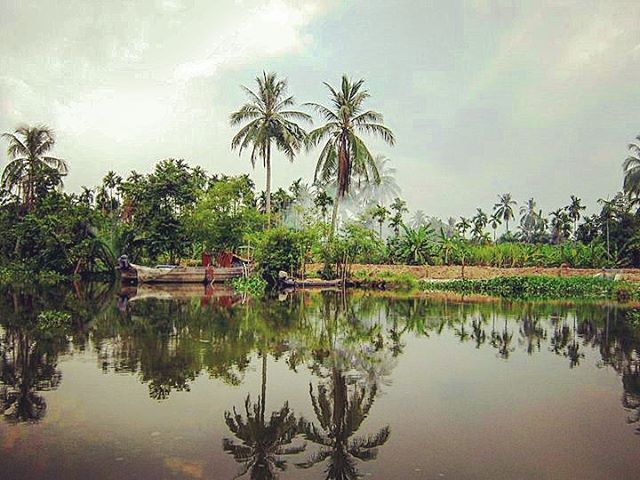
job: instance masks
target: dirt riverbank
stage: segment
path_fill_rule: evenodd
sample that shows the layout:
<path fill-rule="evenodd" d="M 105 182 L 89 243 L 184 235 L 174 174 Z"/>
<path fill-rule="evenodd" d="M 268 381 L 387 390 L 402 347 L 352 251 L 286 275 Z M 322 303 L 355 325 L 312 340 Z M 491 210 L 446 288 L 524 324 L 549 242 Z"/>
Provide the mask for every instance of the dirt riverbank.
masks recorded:
<path fill-rule="evenodd" d="M 353 264 L 351 268 L 351 275 L 366 274 L 373 277 L 397 274 L 407 273 L 418 279 L 447 280 L 462 278 L 462 266 L 431 266 L 385 265 Z M 550 268 L 540 267 L 505 268 L 481 266 L 465 266 L 464 271 L 464 279 L 486 279 L 505 276 L 532 276 L 536 275 L 549 276 L 588 276 L 600 273 L 601 269 L 584 269 L 561 267 Z M 624 280 L 640 282 L 640 269 L 626 269 L 621 269 Z M 322 264 L 309 264 L 306 269 L 308 277 L 322 268 Z"/>

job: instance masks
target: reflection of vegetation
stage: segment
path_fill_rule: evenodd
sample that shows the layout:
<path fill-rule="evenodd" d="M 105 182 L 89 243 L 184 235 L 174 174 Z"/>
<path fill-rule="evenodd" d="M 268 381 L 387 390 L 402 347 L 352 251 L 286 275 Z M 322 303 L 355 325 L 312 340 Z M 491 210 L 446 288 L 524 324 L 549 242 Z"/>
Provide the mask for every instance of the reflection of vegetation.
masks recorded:
<path fill-rule="evenodd" d="M 371 292 L 352 292 L 345 296 L 337 292 L 312 293 L 302 292 L 279 300 L 252 298 L 243 304 L 235 293 L 211 295 L 204 290 L 202 296 L 163 300 L 154 298 L 132 300 L 119 311 L 109 284 L 80 283 L 68 288 L 33 291 L 24 288 L 0 290 L 0 402 L 6 418 L 12 421 L 36 421 L 46 412 L 41 392 L 55 388 L 59 384 L 58 357 L 70 350 L 95 349 L 102 369 L 134 374 L 149 387 L 151 397 L 162 400 L 177 390 L 187 391 L 194 379 L 203 374 L 232 385 L 240 385 L 255 353 L 284 360 L 293 372 L 307 368 L 320 379 L 311 392 L 311 401 L 316 407 L 317 421 L 298 424 L 310 441 L 319 441 L 320 452 L 333 451 L 324 460 L 347 473 L 364 454 L 355 447 L 374 452 L 376 447 L 365 438 L 358 440 L 357 431 L 395 364 L 402 355 L 410 334 L 427 338 L 442 334 L 453 335 L 462 343 L 478 349 L 495 349 L 498 357 L 508 360 L 517 355 L 555 354 L 571 368 L 580 368 L 589 350 L 599 351 L 599 365 L 611 366 L 622 378 L 622 406 L 629 411 L 629 422 L 640 424 L 640 331 L 627 321 L 628 310 L 611 305 L 522 302 L 467 303 L 449 298 L 387 298 Z M 263 391 L 255 404 L 250 401 L 229 415 L 230 428 L 241 442 L 232 454 L 237 460 L 260 463 L 266 457 L 276 471 L 289 442 L 301 431 L 292 429 L 293 415 L 286 404 L 265 419 Z M 261 423 L 267 443 L 258 444 L 263 450 L 254 461 L 244 456 L 247 429 L 254 429 Z M 49 309 L 71 315 L 63 329 L 38 329 L 38 316 Z M 306 463 L 320 462 L 320 457 L 310 456 Z"/>
<path fill-rule="evenodd" d="M 49 342 L 42 341 L 24 329 L 12 329 L 4 332 L 0 340 L 0 408 L 6 420 L 13 423 L 22 422 L 38 422 L 46 413 L 46 402 L 39 392 L 55 389 L 60 384 L 61 375 L 56 366 L 56 347 Z"/>
<path fill-rule="evenodd" d="M 389 437 L 390 431 L 388 426 L 382 428 L 374 435 L 366 437 L 354 437 L 366 418 L 373 404 L 377 390 L 375 385 L 369 388 L 357 385 L 349 387 L 343 373 L 335 368 L 331 377 L 330 386 L 320 385 L 315 396 L 311 385 L 310 396 L 319 426 L 309 421 L 302 421 L 302 428 L 306 439 L 320 446 L 320 450 L 303 463 L 297 464 L 302 468 L 308 468 L 328 460 L 328 464 L 325 471 L 327 479 L 355 479 L 359 477 L 356 460 L 368 461 L 376 458 L 377 448 L 385 443 Z"/>
<path fill-rule="evenodd" d="M 267 376 L 267 358 L 263 353 L 262 358 L 262 390 L 257 402 L 252 404 L 248 394 L 245 401 L 245 407 L 246 421 L 234 406 L 233 413 L 225 411 L 225 421 L 230 430 L 242 443 L 238 444 L 227 438 L 223 440 L 223 449 L 232 455 L 236 461 L 243 464 L 243 469 L 236 477 L 244 476 L 249 471 L 251 479 L 267 480 L 276 478 L 277 470 L 286 470 L 286 462 L 281 456 L 300 453 L 305 449 L 305 445 L 286 447 L 291 444 L 298 433 L 298 422 L 286 402 L 280 410 L 272 413 L 268 423 L 265 420 Z"/>

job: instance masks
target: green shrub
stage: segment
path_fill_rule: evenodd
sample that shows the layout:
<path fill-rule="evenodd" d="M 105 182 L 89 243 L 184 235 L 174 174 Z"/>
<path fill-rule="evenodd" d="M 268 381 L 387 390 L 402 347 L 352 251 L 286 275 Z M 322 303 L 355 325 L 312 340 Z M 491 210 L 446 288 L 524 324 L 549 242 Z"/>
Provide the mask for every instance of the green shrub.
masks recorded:
<path fill-rule="evenodd" d="M 264 279 L 271 283 L 276 282 L 279 271 L 284 271 L 292 275 L 297 274 L 310 254 L 312 246 L 316 240 L 316 230 L 291 230 L 285 227 L 277 227 L 251 236 L 252 242 L 255 246 L 255 258 L 259 265 L 260 271 Z"/>
<path fill-rule="evenodd" d="M 267 286 L 267 282 L 261 277 L 256 275 L 252 275 L 254 276 L 246 277 L 236 278 L 231 281 L 231 285 L 236 292 L 257 296 L 264 294 Z"/>

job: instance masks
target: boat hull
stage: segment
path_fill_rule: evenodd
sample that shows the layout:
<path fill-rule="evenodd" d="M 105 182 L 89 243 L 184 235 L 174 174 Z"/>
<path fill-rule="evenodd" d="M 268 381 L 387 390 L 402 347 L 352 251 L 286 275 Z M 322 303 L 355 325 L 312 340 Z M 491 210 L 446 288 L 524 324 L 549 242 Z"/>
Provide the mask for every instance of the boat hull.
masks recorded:
<path fill-rule="evenodd" d="M 243 267 L 231 267 L 227 268 L 215 267 L 185 267 L 179 266 L 171 268 L 156 268 L 140 266 L 141 265 L 130 264 L 128 269 L 120 271 L 122 281 L 126 283 L 179 283 L 202 284 L 222 282 L 235 278 L 238 278 L 252 272 L 253 268 L 251 266 Z"/>

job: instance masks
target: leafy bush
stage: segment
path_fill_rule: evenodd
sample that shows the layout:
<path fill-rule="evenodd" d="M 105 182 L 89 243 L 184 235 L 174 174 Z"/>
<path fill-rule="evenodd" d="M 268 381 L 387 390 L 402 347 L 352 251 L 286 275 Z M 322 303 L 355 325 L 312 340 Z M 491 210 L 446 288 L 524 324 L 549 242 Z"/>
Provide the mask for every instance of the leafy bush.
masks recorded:
<path fill-rule="evenodd" d="M 382 263 L 386 256 L 386 249 L 384 244 L 377 234 L 359 223 L 352 223 L 344 226 L 338 234 L 332 239 L 326 242 L 321 248 L 319 253 L 324 265 L 322 273 L 322 278 L 335 278 L 336 275 L 340 275 L 345 266 L 355 263 Z"/>
<path fill-rule="evenodd" d="M 290 274 L 298 274 L 311 252 L 312 245 L 317 241 L 315 229 L 308 229 L 296 231 L 283 227 L 277 227 L 251 236 L 251 243 L 255 245 L 255 257 L 263 277 L 270 283 L 276 282 L 279 271 L 284 271 Z"/>
<path fill-rule="evenodd" d="M 267 286 L 267 282 L 260 276 L 254 275 L 255 276 L 236 278 L 231 281 L 231 285 L 236 292 L 243 293 L 256 296 L 262 295 L 265 291 Z"/>

